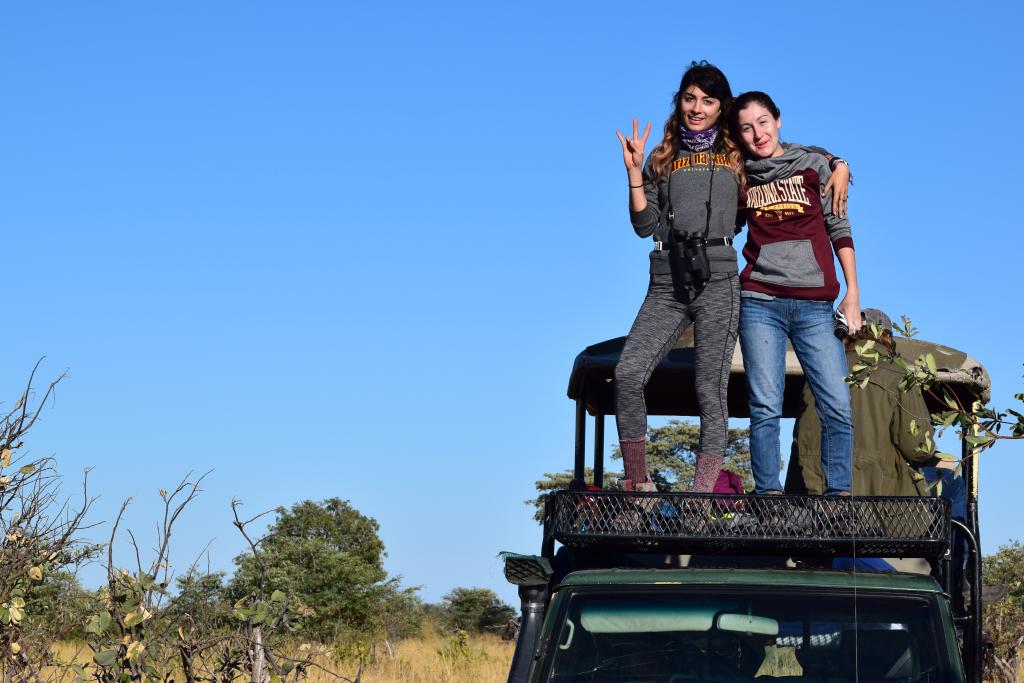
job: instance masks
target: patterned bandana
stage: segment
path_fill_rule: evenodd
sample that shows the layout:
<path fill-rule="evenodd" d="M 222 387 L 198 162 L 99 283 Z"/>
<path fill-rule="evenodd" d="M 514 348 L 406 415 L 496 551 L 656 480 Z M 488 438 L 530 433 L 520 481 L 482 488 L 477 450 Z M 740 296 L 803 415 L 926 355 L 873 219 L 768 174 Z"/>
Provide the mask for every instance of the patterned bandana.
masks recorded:
<path fill-rule="evenodd" d="M 719 130 L 719 126 L 715 125 L 704 131 L 692 131 L 682 126 L 680 128 L 681 134 L 680 139 L 681 145 L 691 152 L 699 152 L 707 150 L 713 147 L 717 138 Z"/>

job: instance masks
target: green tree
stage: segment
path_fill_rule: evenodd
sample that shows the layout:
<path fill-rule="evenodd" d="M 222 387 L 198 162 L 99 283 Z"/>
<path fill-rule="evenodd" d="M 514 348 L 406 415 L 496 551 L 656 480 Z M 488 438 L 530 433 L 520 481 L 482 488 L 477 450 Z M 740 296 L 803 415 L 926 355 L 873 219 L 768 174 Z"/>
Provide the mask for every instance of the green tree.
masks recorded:
<path fill-rule="evenodd" d="M 232 616 L 232 605 L 224 579 L 226 573 L 220 572 L 205 574 L 190 572 L 176 579 L 177 593 L 170 602 L 163 617 L 174 624 L 189 623 L 197 637 L 205 637 L 235 627 L 235 622 Z"/>
<path fill-rule="evenodd" d="M 64 569 L 56 569 L 45 574 L 41 582 L 34 585 L 26 591 L 24 599 L 26 604 L 24 628 L 45 633 L 53 640 L 82 639 L 85 633 L 84 628 L 85 619 L 96 609 L 98 598 L 95 593 L 85 590 L 80 584 L 75 573 Z"/>
<path fill-rule="evenodd" d="M 424 605 L 418 594 L 418 587 L 404 588 L 399 588 L 397 580 L 392 580 L 384 597 L 382 613 L 382 624 L 385 637 L 390 640 L 398 640 L 415 637 L 421 635 L 425 615 Z"/>
<path fill-rule="evenodd" d="M 573 478 L 573 470 L 566 470 L 556 473 L 544 473 L 544 478 L 535 482 L 535 486 L 538 493 L 536 498 L 524 501 L 524 504 L 535 506 L 534 518 L 538 523 L 542 523 L 544 506 L 551 493 L 568 488 Z M 617 480 L 623 476 L 621 472 L 605 472 L 605 488 L 615 490 L 619 488 Z M 585 470 L 585 478 L 588 483 L 593 481 L 593 469 L 588 466 Z"/>
<path fill-rule="evenodd" d="M 442 598 L 441 610 L 444 616 L 444 624 L 449 628 L 473 632 L 494 631 L 504 627 L 516 612 L 512 607 L 502 602 L 492 590 L 483 588 L 455 588 Z"/>
<path fill-rule="evenodd" d="M 699 425 L 688 421 L 672 419 L 664 427 L 648 428 L 647 460 L 652 479 L 658 484 L 659 490 L 674 491 L 686 491 L 692 484 L 700 433 Z M 745 490 L 753 487 L 749 445 L 749 429 L 732 428 L 727 431 L 727 442 L 723 468 L 737 474 L 742 478 Z M 612 460 L 621 460 L 621 451 L 617 445 L 612 455 Z"/>
<path fill-rule="evenodd" d="M 688 421 L 673 419 L 666 426 L 648 429 L 647 462 L 652 477 L 661 491 L 686 491 L 692 483 L 699 442 L 699 425 Z M 748 429 L 728 429 L 727 444 L 723 467 L 739 475 L 743 481 L 744 488 L 750 490 L 753 486 L 750 458 Z M 553 491 L 568 488 L 573 476 L 571 469 L 557 473 L 545 473 L 544 478 L 534 483 L 539 496 L 524 502 L 536 508 L 534 517 L 538 522 L 542 521 L 544 502 Z M 618 489 L 617 479 L 623 475 L 619 472 L 605 472 L 605 488 Z M 621 460 L 621 450 L 617 445 L 612 454 L 612 460 Z M 593 470 L 587 467 L 585 475 L 588 482 L 593 480 Z"/>
<path fill-rule="evenodd" d="M 342 632 L 372 633 L 382 629 L 382 608 L 389 594 L 396 589 L 395 581 L 389 581 L 383 567 L 384 545 L 378 535 L 378 522 L 360 513 L 346 501 L 333 498 L 321 502 L 305 501 L 295 504 L 289 509 L 279 508 L 266 536 L 259 543 L 259 558 L 248 552 L 235 558 L 237 570 L 229 585 L 229 593 L 234 601 L 263 592 L 279 591 L 297 596 L 314 611 L 304 622 L 303 633 L 324 642 L 333 640 Z"/>

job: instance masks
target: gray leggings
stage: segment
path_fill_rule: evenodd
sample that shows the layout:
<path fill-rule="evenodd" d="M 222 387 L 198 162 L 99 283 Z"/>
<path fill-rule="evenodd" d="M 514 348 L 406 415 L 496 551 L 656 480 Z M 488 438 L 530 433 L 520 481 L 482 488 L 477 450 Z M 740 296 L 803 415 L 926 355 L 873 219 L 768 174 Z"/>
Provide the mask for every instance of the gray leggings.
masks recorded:
<path fill-rule="evenodd" d="M 635 320 L 615 369 L 615 399 L 619 440 L 644 438 L 647 431 L 647 417 L 643 391 L 654 369 L 668 353 L 689 325 L 694 324 L 696 366 L 695 385 L 701 420 L 700 452 L 716 455 L 725 455 L 728 425 L 727 388 L 732 358 L 737 339 L 739 315 L 739 277 L 734 274 L 714 274 L 701 293 L 692 298 L 690 291 L 676 291 L 670 274 L 652 274 L 647 295 Z"/>

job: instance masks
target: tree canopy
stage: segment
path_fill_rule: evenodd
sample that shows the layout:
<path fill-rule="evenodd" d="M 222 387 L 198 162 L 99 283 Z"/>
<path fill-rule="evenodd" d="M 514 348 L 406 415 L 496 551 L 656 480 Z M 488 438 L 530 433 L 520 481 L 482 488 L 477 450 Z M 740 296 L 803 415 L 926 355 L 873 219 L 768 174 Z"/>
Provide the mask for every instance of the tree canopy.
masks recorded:
<path fill-rule="evenodd" d="M 692 483 L 699 444 L 699 425 L 688 421 L 672 419 L 664 427 L 648 428 L 647 461 L 651 476 L 661 491 L 686 491 Z M 745 489 L 750 490 L 753 486 L 750 458 L 748 429 L 728 429 L 724 469 L 734 472 L 742 478 Z M 573 476 L 572 469 L 556 473 L 545 473 L 544 478 L 534 483 L 539 496 L 524 502 L 536 508 L 534 517 L 538 522 L 542 521 L 544 503 L 552 491 L 568 488 Z M 617 479 L 623 475 L 616 471 L 605 471 L 605 488 L 613 489 L 618 488 Z M 614 460 L 621 460 L 621 451 L 617 444 L 611 456 Z M 586 468 L 585 475 L 588 482 L 593 480 L 593 469 Z"/>
<path fill-rule="evenodd" d="M 652 479 L 657 483 L 660 490 L 673 491 L 686 491 L 692 484 L 695 468 L 696 457 L 699 447 L 700 426 L 690 421 L 672 419 L 665 426 L 648 429 L 647 460 Z M 736 473 L 743 479 L 745 490 L 753 487 L 749 445 L 749 429 L 730 428 L 727 434 L 727 443 L 723 468 Z M 612 460 L 621 460 L 621 450 L 617 445 L 612 454 Z"/>
<path fill-rule="evenodd" d="M 297 596 L 316 611 L 307 618 L 304 630 L 311 635 L 328 641 L 342 631 L 368 632 L 384 628 L 382 607 L 398 590 L 396 581 L 389 581 L 383 566 L 384 545 L 378 534 L 378 522 L 360 513 L 346 501 L 333 498 L 320 502 L 304 501 L 276 511 L 276 518 L 258 547 L 259 557 L 247 552 L 235 558 L 237 570 L 229 585 L 229 592 L 234 600 L 255 592 L 279 590 Z"/>
<path fill-rule="evenodd" d="M 515 614 L 514 609 L 501 601 L 492 590 L 483 588 L 460 588 L 454 589 L 443 597 L 441 607 L 443 618 L 449 628 L 473 632 L 492 631 L 503 628 Z"/>

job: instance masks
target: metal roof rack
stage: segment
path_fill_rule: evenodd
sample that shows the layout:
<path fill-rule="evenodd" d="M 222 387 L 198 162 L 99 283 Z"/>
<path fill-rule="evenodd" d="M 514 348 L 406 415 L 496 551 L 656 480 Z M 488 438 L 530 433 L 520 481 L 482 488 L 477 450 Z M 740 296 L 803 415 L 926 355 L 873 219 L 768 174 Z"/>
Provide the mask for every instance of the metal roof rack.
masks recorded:
<path fill-rule="evenodd" d="M 834 497 L 787 495 L 736 495 L 681 493 L 648 493 L 612 491 L 557 491 L 549 499 L 545 514 L 545 539 L 575 549 L 602 548 L 635 552 L 650 552 L 752 555 L 895 557 L 941 558 L 947 551 L 950 528 L 949 501 L 936 497 Z"/>

